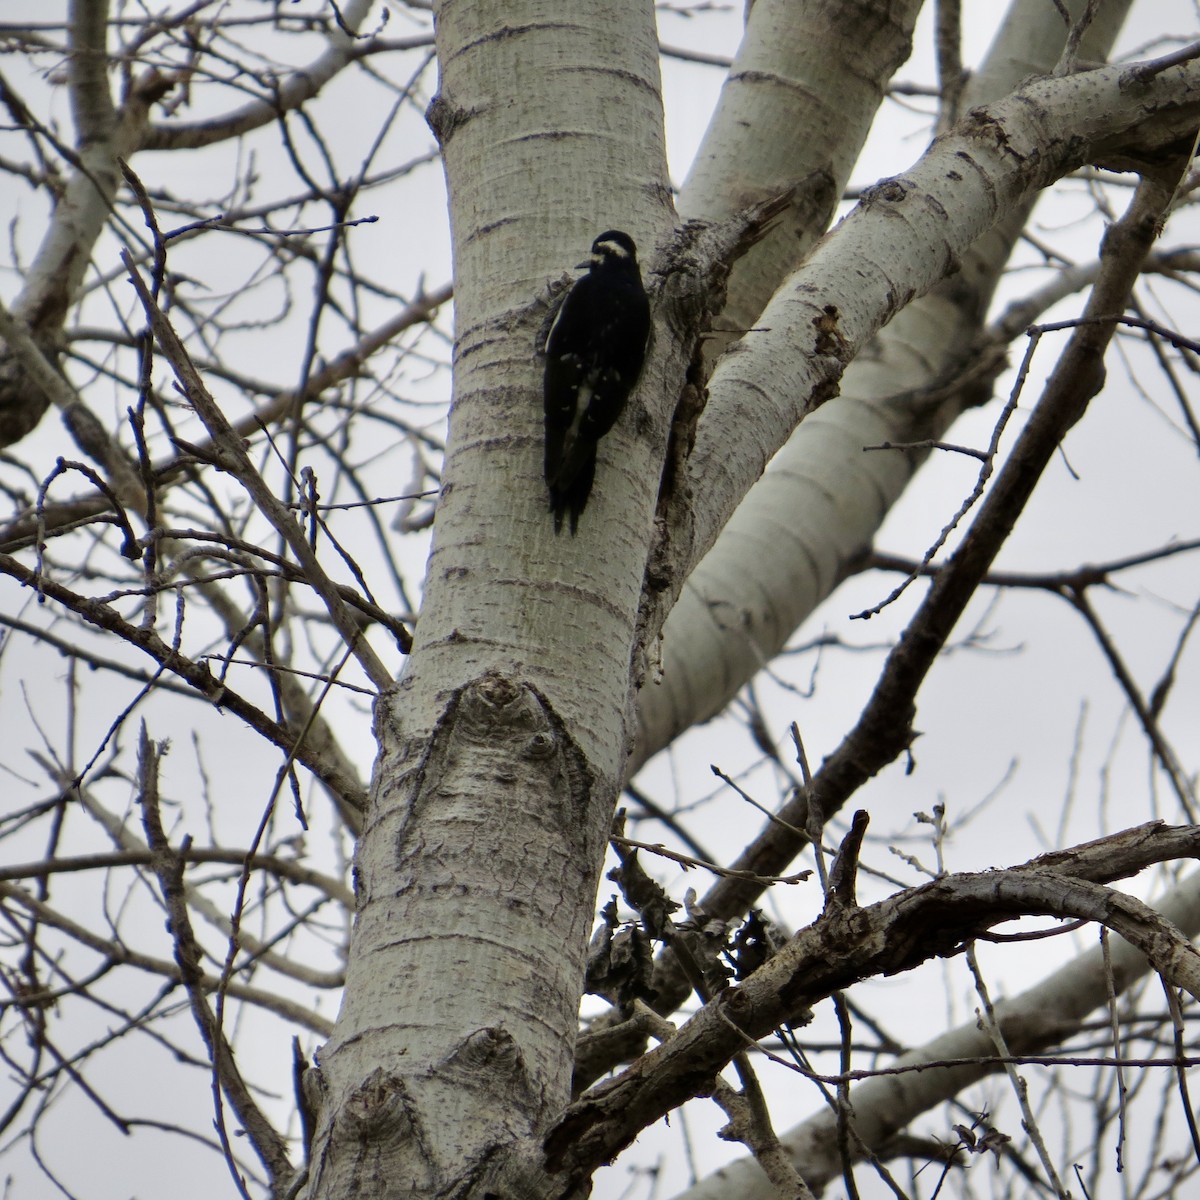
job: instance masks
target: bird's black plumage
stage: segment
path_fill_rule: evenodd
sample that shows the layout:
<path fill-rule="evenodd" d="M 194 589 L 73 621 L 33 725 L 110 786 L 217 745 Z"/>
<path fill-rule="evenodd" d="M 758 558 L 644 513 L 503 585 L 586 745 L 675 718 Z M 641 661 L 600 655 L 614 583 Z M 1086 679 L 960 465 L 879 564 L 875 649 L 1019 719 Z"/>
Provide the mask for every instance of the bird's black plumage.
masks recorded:
<path fill-rule="evenodd" d="M 547 336 L 544 384 L 545 436 L 545 474 L 557 533 L 568 513 L 573 535 L 593 486 L 598 440 L 614 426 L 641 372 L 650 325 L 649 303 L 641 280 L 634 241 L 622 231 L 608 230 L 594 240 L 587 271 L 569 290 Z"/>

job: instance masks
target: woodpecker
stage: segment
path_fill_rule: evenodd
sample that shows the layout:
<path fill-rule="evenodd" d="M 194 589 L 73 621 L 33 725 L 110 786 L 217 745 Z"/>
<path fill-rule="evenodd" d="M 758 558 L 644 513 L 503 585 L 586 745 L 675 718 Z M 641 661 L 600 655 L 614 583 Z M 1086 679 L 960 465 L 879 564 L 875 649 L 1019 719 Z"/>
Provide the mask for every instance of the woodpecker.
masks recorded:
<path fill-rule="evenodd" d="M 592 244 L 587 273 L 571 286 L 556 316 L 547 338 L 544 383 L 545 442 L 545 475 L 557 534 L 568 514 L 573 536 L 592 489 L 598 440 L 613 427 L 641 373 L 650 326 L 649 304 L 642 282 L 633 241 L 625 232 L 610 230 L 599 235 Z"/>

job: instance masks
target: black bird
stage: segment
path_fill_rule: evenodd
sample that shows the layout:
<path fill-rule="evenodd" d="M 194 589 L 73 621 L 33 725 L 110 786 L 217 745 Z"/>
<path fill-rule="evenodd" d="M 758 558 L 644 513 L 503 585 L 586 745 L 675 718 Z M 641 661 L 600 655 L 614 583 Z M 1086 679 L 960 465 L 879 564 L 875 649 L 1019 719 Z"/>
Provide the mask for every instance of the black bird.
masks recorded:
<path fill-rule="evenodd" d="M 624 232 L 609 229 L 594 240 L 587 266 L 590 271 L 570 287 L 547 337 L 544 385 L 545 439 L 545 475 L 557 533 L 568 513 L 573 536 L 592 489 L 598 440 L 613 427 L 641 373 L 650 326 L 649 303 L 641 280 L 634 241 Z"/>

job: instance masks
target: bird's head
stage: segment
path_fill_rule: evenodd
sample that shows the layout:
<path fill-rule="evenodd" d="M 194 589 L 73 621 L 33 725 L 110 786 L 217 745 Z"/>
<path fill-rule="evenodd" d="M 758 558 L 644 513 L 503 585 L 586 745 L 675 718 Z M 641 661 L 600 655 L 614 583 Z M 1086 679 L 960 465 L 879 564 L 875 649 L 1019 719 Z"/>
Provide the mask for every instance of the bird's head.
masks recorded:
<path fill-rule="evenodd" d="M 636 270 L 637 262 L 635 243 L 629 235 L 620 230 L 608 230 L 598 236 L 593 242 L 589 260 L 578 265 L 594 270 L 612 267 L 627 270 L 632 267 Z"/>

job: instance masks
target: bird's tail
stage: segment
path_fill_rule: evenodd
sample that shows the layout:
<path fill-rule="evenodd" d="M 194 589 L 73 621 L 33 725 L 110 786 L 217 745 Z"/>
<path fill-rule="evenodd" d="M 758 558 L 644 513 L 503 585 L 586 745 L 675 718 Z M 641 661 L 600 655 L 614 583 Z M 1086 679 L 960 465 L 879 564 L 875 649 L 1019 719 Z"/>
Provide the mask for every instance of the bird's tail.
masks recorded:
<path fill-rule="evenodd" d="M 557 469 L 548 480 L 550 495 L 550 506 L 554 514 L 555 532 L 560 532 L 565 518 L 569 515 L 572 536 L 576 533 L 579 519 L 585 507 L 593 486 L 596 460 L 596 446 L 576 439 L 568 449 Z"/>

